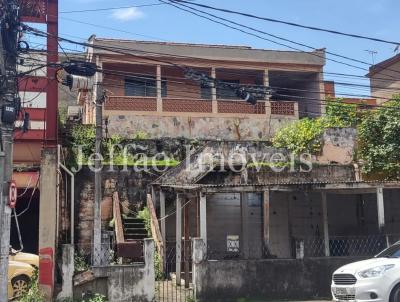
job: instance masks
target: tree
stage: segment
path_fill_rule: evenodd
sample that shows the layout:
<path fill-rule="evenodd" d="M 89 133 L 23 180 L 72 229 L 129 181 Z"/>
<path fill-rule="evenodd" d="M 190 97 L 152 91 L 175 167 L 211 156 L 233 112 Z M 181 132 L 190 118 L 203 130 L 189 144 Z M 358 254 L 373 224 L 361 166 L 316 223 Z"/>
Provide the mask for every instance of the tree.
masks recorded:
<path fill-rule="evenodd" d="M 386 103 L 381 107 L 376 110 L 366 114 L 358 128 L 359 144 L 359 156 L 363 161 L 363 173 L 377 176 L 382 179 L 400 179 L 400 95 L 397 95 L 390 101 Z"/>

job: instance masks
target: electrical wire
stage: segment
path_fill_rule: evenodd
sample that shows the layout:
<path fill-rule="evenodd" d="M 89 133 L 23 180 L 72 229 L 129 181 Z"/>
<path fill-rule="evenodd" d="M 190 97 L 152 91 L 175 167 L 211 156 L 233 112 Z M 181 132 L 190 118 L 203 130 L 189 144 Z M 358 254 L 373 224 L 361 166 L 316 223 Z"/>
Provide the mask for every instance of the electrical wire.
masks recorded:
<path fill-rule="evenodd" d="M 106 11 L 122 9 L 135 8 L 150 7 L 164 5 L 160 3 L 149 3 L 151 4 L 133 5 L 126 6 L 112 7 L 105 8 L 91 9 L 79 10 L 65 11 L 61 11 L 58 13 L 63 14 L 80 13 L 93 12 Z"/>
<path fill-rule="evenodd" d="M 198 59 L 198 57 L 189 56 L 172 54 L 168 53 L 154 52 L 134 49 L 130 48 L 113 46 L 109 46 L 107 47 L 112 47 L 116 49 L 121 50 L 134 51 L 150 55 L 168 56 L 177 59 Z M 325 74 L 336 75 L 354 77 L 360 78 L 368 80 L 368 78 L 364 75 L 365 76 L 360 75 L 352 74 L 325 72 Z M 375 79 L 385 81 L 393 81 L 393 79 L 391 78 L 381 78 L 377 77 L 373 79 Z M 300 51 L 306 54 L 315 55 L 321 57 L 317 54 L 313 54 L 312 52 L 305 52 L 301 50 L 295 49 L 296 51 Z M 90 45 L 84 45 L 82 46 L 96 48 L 96 46 Z M 73 36 L 79 39 L 86 40 L 84 39 L 85 38 Z M 76 44 L 76 40 L 75 42 L 67 42 L 72 44 Z M 369 69 L 364 69 L 362 70 L 366 71 Z M 363 63 L 367 64 L 369 63 L 365 62 Z M 292 70 L 287 70 L 290 71 L 294 71 Z M 349 58 L 349 60 L 351 59 L 353 58 Z M 58 38 L 62 39 L 61 37 Z"/>
<path fill-rule="evenodd" d="M 397 46 L 400 45 L 400 41 L 393 41 L 372 37 L 350 33 L 343 32 L 331 29 L 327 29 L 319 27 L 310 26 L 292 22 L 282 20 L 259 16 L 252 14 L 231 10 L 229 9 L 219 8 L 208 5 L 181 0 L 167 0 L 176 3 L 183 3 L 208 9 L 222 12 L 232 14 L 248 17 L 265 21 L 283 24 L 287 25 L 306 29 L 316 31 L 320 31 L 338 35 L 346 36 L 348 37 L 369 40 L 371 41 L 389 44 Z"/>
<path fill-rule="evenodd" d="M 99 46 L 97 45 L 95 46 L 91 44 L 78 42 L 63 38 L 59 37 L 59 39 L 64 40 L 71 43 L 83 44 L 84 46 L 89 47 L 97 48 L 113 52 L 127 55 L 144 59 L 144 57 L 130 53 L 127 53 L 119 50 L 119 48 L 115 49 L 115 47 L 109 47 Z M 185 71 L 186 66 L 184 66 L 171 62 L 163 60 L 152 58 L 150 58 L 146 57 L 146 59 L 167 64 L 178 67 L 183 70 Z M 39 35 L 47 35 L 47 33 L 43 32 L 34 29 L 30 29 L 34 32 Z M 137 52 L 142 52 L 146 53 L 146 51 L 139 51 Z"/>
<path fill-rule="evenodd" d="M 191 7 L 183 4 L 175 5 L 171 3 L 177 3 L 173 0 L 158 0 L 164 3 L 168 1 L 170 5 L 175 7 L 179 9 L 190 13 L 210 21 L 241 32 L 276 44 L 285 46 L 293 50 L 304 52 L 303 50 L 281 43 L 270 40 L 258 35 L 227 24 L 207 17 L 196 13 L 197 12 L 211 16 L 216 19 L 225 21 L 251 30 L 260 33 L 288 42 L 305 47 L 311 49 L 315 49 L 315 47 L 277 36 L 255 28 L 235 22 L 231 20 L 214 15 Z M 328 51 L 324 53 L 334 56 L 366 65 L 371 66 L 371 64 L 367 62 L 345 56 Z M 369 69 L 350 64 L 330 58 L 326 58 L 327 60 L 350 67 L 366 71 L 367 71 L 368 73 Z M 324 59 L 325 57 L 312 52 L 305 52 L 311 55 L 317 56 Z M 400 74 L 400 71 L 387 68 L 387 70 Z M 180 6 L 188 7 L 190 10 L 185 9 Z M 386 75 L 392 78 L 395 78 L 391 75 Z"/>

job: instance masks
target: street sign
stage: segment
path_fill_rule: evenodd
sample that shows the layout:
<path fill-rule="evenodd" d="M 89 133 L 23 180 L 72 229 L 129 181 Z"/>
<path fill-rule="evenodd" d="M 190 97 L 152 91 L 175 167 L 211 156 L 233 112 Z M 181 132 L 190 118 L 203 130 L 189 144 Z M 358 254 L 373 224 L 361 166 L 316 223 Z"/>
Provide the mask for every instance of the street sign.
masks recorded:
<path fill-rule="evenodd" d="M 10 183 L 9 188 L 9 202 L 8 204 L 10 208 L 15 208 L 17 200 L 17 188 L 16 183 L 13 179 Z"/>

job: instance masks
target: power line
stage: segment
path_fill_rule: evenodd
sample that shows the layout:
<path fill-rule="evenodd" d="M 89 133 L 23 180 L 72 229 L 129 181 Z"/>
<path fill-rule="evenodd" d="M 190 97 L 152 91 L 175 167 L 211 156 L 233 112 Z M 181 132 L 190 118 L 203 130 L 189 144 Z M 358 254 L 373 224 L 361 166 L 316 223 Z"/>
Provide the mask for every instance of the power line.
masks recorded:
<path fill-rule="evenodd" d="M 305 52 L 301 49 L 294 47 L 265 38 L 258 35 L 227 24 L 207 17 L 196 12 L 207 15 L 212 17 L 244 28 L 249 29 L 255 32 L 261 33 L 268 36 L 310 49 L 315 50 L 316 48 L 311 46 L 278 36 L 255 28 L 218 16 L 199 10 L 183 4 L 175 5 L 171 3 L 176 3 L 176 1 L 170 0 L 165 0 L 170 2 L 169 3 L 162 0 L 158 0 L 160 1 L 197 16 L 206 19 L 210 21 L 241 32 L 273 43 L 279 45 L 286 47 L 293 50 L 299 51 L 331 61 L 340 64 L 350 67 L 366 71 L 368 72 L 370 70 L 368 68 L 364 68 L 337 60 L 336 59 L 326 58 L 325 57 L 313 52 Z M 325 51 L 327 54 L 362 64 L 364 65 L 371 66 L 371 64 L 367 62 L 357 59 L 352 58 L 329 51 Z M 400 71 L 387 68 L 387 70 L 400 74 Z M 395 78 L 391 75 L 386 75 L 392 78 Z M 182 6 L 188 8 L 188 9 L 181 8 Z"/>
<path fill-rule="evenodd" d="M 280 75 L 276 77 L 286 78 L 297 81 L 302 82 L 306 81 L 307 83 L 311 82 L 318 83 L 323 83 L 326 81 L 322 81 L 310 80 L 301 78 L 287 75 L 287 76 Z M 344 86 L 349 87 L 359 87 L 370 88 L 370 86 L 351 83 L 337 82 L 335 82 L 335 84 Z M 148 74 L 143 74 L 131 72 L 125 72 L 117 70 L 113 70 L 118 73 L 116 74 L 118 75 L 122 75 L 147 76 L 151 76 Z M 368 97 L 381 98 L 383 97 L 365 95 L 357 94 L 348 94 L 348 96 L 356 97 L 360 97 L 364 98 Z M 387 88 L 379 86 L 373 86 L 372 88 L 382 89 L 387 90 L 399 91 L 399 89 L 393 88 Z M 247 73 L 237 73 L 228 71 L 224 72 L 224 73 L 242 76 L 247 74 L 248 75 Z M 114 71 L 110 69 L 103 69 L 103 71 L 107 73 L 112 74 L 110 71 Z M 187 78 L 181 77 L 175 77 L 167 76 L 169 77 L 179 79 L 185 79 Z M 277 88 L 284 89 L 291 89 L 293 88 L 285 87 L 279 87 Z M 253 88 L 255 86 L 259 87 L 263 87 L 265 86 L 253 84 Z M 120 60 L 118 61 L 121 62 L 127 62 L 122 60 Z M 308 90 L 303 90 L 306 91 Z M 388 99 L 390 98 L 385 98 Z"/>
<path fill-rule="evenodd" d="M 166 55 L 178 59 L 199 59 L 197 58 L 192 56 L 182 55 L 176 55 L 167 53 L 163 53 L 151 51 L 146 51 L 129 48 L 123 47 L 109 46 L 116 49 L 120 49 L 123 50 L 140 52 L 148 54 L 157 55 L 162 55 L 160 56 Z M 367 80 L 370 79 L 362 75 L 352 74 L 340 73 L 324 72 L 324 74 L 343 76 L 350 77 L 355 77 Z M 375 80 L 388 81 L 393 81 L 393 79 L 387 78 L 374 78 Z M 85 38 L 69 35 L 69 36 L 80 39 L 85 40 L 87 40 Z M 311 54 L 312 53 L 301 51 L 302 52 L 307 54 Z M 76 44 L 76 42 L 67 42 L 72 44 Z M 93 47 L 91 46 L 90 46 L 82 45 L 88 47 Z M 64 38 L 58 37 L 62 40 Z M 288 69 L 288 71 L 294 71 L 289 69 Z M 368 70 L 366 69 L 361 69 L 364 70 Z M 318 54 L 313 54 L 316 55 Z"/>
<path fill-rule="evenodd" d="M 150 7 L 163 5 L 165 4 L 159 3 L 149 3 L 151 4 L 135 5 L 126 6 L 112 7 L 105 8 L 91 9 L 81 10 L 63 11 L 58 12 L 61 14 L 82 13 L 90 12 L 107 11 L 121 9 L 135 8 Z"/>
<path fill-rule="evenodd" d="M 237 11 L 221 8 L 219 8 L 203 4 L 190 2 L 183 0 L 167 0 L 176 3 L 184 3 L 192 5 L 222 12 L 232 14 L 234 14 L 247 17 L 266 21 L 271 22 L 278 23 L 305 29 L 325 32 L 333 34 L 345 36 L 355 38 L 368 40 L 376 42 L 384 43 L 399 46 L 400 42 L 396 41 L 392 41 L 378 38 L 361 35 L 350 33 L 343 32 L 335 30 L 318 27 L 310 26 L 292 22 L 282 20 L 259 16 L 252 14 Z"/>

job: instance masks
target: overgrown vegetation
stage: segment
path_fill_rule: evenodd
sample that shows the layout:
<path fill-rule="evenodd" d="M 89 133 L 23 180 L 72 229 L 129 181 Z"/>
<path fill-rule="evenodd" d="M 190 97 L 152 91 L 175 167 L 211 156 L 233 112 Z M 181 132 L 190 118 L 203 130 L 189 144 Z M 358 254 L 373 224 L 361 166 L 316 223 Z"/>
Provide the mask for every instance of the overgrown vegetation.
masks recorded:
<path fill-rule="evenodd" d="M 273 138 L 273 145 L 278 148 L 286 148 L 295 154 L 299 154 L 307 152 L 312 154 L 316 154 L 320 152 L 322 143 L 321 140 L 324 130 L 331 127 L 354 127 L 360 121 L 360 115 L 357 110 L 357 105 L 344 103 L 339 98 L 334 100 L 327 100 L 326 109 L 326 115 L 322 117 L 312 119 L 306 118 L 296 121 L 279 130 Z"/>
<path fill-rule="evenodd" d="M 83 256 L 83 253 L 75 252 L 74 259 L 74 269 L 75 273 L 77 273 L 85 271 L 89 269 L 90 267 L 91 266 L 87 263 L 86 258 L 87 257 Z"/>
<path fill-rule="evenodd" d="M 108 301 L 105 296 L 97 293 L 93 294 L 87 294 L 85 295 L 87 296 L 82 299 L 77 299 L 67 298 L 59 300 L 56 301 L 59 302 L 106 302 Z"/>
<path fill-rule="evenodd" d="M 357 128 L 358 138 L 357 160 L 362 162 L 362 172 L 370 179 L 396 180 L 400 179 L 400 95 L 396 95 L 388 102 L 372 110 L 359 111 L 356 104 L 346 104 L 338 100 L 332 100 L 327 102 L 326 111 L 326 116 L 313 119 L 305 118 L 290 124 L 278 131 L 273 139 L 273 145 L 276 147 L 286 148 L 296 154 L 307 152 L 314 154 L 320 153 L 322 133 L 325 129 L 331 127 L 352 127 Z"/>
<path fill-rule="evenodd" d="M 373 178 L 386 179 L 400 179 L 400 95 L 396 95 L 392 101 L 386 103 L 381 107 L 372 112 L 364 116 L 362 121 L 358 128 L 359 144 L 358 154 L 363 161 L 363 172 L 369 175 Z"/>
<path fill-rule="evenodd" d="M 180 163 L 176 160 L 165 155 L 160 157 L 145 157 L 142 151 L 136 154 L 130 149 L 129 147 L 125 155 L 124 150 L 124 146 L 134 143 L 139 140 L 143 140 L 148 138 L 148 134 L 144 132 L 139 131 L 134 136 L 129 139 L 125 139 L 118 135 L 113 135 L 107 138 L 103 138 L 101 149 L 102 148 L 103 164 L 120 166 L 124 165 L 142 167 L 146 166 L 169 167 L 174 167 Z M 90 163 L 93 164 L 93 158 L 91 158 L 95 152 L 95 127 L 92 125 L 87 125 L 77 124 L 72 127 L 71 130 L 70 140 L 66 144 L 69 148 L 69 156 L 68 163 L 70 167 L 76 167 L 80 164 L 85 165 Z"/>
<path fill-rule="evenodd" d="M 42 292 L 40 291 L 38 283 L 38 270 L 35 270 L 30 282 L 28 291 L 23 294 L 14 301 L 23 302 L 44 302 L 44 296 Z"/>

